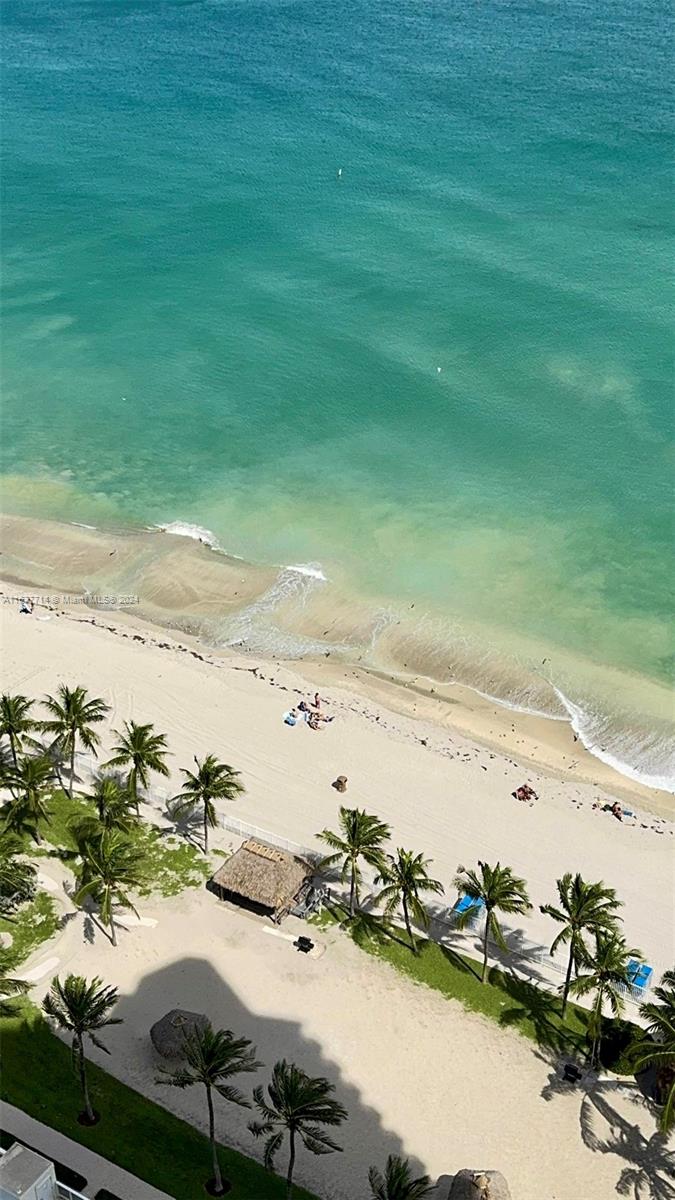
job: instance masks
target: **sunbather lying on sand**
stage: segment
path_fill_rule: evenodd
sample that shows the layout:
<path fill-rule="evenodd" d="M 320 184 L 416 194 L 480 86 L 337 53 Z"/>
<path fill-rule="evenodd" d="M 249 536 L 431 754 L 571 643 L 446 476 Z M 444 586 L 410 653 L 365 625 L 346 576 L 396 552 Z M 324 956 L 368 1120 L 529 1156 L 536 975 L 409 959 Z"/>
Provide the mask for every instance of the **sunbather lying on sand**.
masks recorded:
<path fill-rule="evenodd" d="M 518 787 L 512 794 L 512 796 L 520 801 L 532 804 L 536 800 L 538 799 L 538 795 L 534 791 L 527 783 Z"/>

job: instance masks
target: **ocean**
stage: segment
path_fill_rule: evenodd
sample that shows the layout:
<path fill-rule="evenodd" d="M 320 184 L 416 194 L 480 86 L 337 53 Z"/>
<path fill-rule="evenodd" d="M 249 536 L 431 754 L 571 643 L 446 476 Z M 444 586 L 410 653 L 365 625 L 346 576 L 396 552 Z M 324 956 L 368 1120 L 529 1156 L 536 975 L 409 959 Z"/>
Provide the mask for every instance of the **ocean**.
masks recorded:
<path fill-rule="evenodd" d="M 317 654 L 324 645 L 405 677 L 460 681 L 511 705 L 570 720 L 586 745 L 632 777 L 665 788 L 675 783 L 672 729 L 673 600 L 672 9 L 664 0 L 41 0 L 1 0 L 3 129 L 2 504 L 5 511 L 116 528 L 161 525 L 207 539 L 232 555 L 280 567 L 278 591 L 210 633 L 221 644 L 245 636 L 275 654 Z M 277 596 L 295 605 L 295 622 L 275 619 Z"/>

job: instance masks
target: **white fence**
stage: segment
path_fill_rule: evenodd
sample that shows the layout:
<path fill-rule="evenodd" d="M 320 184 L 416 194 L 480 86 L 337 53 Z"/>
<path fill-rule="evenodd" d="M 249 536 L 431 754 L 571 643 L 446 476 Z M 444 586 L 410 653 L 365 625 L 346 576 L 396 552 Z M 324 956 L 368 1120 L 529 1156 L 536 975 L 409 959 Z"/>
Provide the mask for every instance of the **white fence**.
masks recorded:
<path fill-rule="evenodd" d="M 313 866 L 317 866 L 321 861 L 322 855 L 318 852 L 253 825 L 225 814 L 221 819 L 221 825 L 230 832 L 245 838 L 251 837 L 264 842 L 269 842 L 288 852 L 304 859 Z"/>
<path fill-rule="evenodd" d="M 515 930 L 503 929 L 508 956 L 521 970 L 526 971 L 528 964 L 537 965 L 556 976 L 565 976 L 567 963 L 551 956 L 548 947 L 524 940 Z M 228 831 L 243 838 L 255 838 L 272 844 L 304 859 L 316 868 L 323 858 L 321 853 L 281 836 L 224 813 L 220 819 L 221 826 Z M 452 932 L 457 933 L 457 914 L 451 906 L 436 907 L 432 905 L 429 909 L 430 919 L 429 937 L 440 943 Z M 77 768 L 79 772 L 87 772 L 93 777 L 100 768 L 100 762 L 90 754 L 77 754 Z M 644 1002 L 650 985 L 643 989 L 628 985 L 621 989 L 629 1002 L 638 1005 Z M 463 932 L 478 935 L 484 927 L 485 914 L 478 914 L 463 925 Z M 170 795 L 163 788 L 148 789 L 147 798 L 158 803 L 158 807 L 164 810 Z M 363 881 L 364 886 L 372 886 L 365 873 Z M 550 983 L 554 988 L 558 986 L 557 980 L 551 978 Z M 508 945 L 517 938 L 518 946 Z M 499 949 L 491 942 L 493 949 Z"/>

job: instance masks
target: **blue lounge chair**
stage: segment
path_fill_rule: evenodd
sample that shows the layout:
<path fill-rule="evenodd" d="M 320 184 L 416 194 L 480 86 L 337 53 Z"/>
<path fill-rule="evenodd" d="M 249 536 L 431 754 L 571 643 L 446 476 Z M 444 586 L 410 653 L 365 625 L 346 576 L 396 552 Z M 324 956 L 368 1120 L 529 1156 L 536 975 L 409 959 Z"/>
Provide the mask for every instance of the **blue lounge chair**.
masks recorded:
<path fill-rule="evenodd" d="M 472 919 L 476 919 L 485 907 L 483 899 L 476 899 L 465 894 L 463 894 L 455 905 L 453 911 L 455 915 L 466 916 L 470 915 Z"/>
<path fill-rule="evenodd" d="M 637 960 L 629 960 L 628 967 L 628 977 L 631 987 L 643 993 L 646 990 L 653 974 L 653 968 L 649 965 L 645 963 L 641 963 Z"/>

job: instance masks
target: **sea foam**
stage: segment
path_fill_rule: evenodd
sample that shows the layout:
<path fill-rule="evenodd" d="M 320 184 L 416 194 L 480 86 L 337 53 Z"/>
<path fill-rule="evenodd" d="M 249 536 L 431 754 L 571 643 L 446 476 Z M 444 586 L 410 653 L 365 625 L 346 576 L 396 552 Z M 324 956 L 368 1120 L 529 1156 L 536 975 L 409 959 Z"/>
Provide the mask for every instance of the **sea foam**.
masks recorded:
<path fill-rule="evenodd" d="M 219 550 L 223 549 L 213 532 L 199 525 L 178 521 L 168 523 L 156 525 L 152 529 L 157 530 L 177 536 L 186 537 L 200 542 L 207 545 L 212 549 Z"/>

